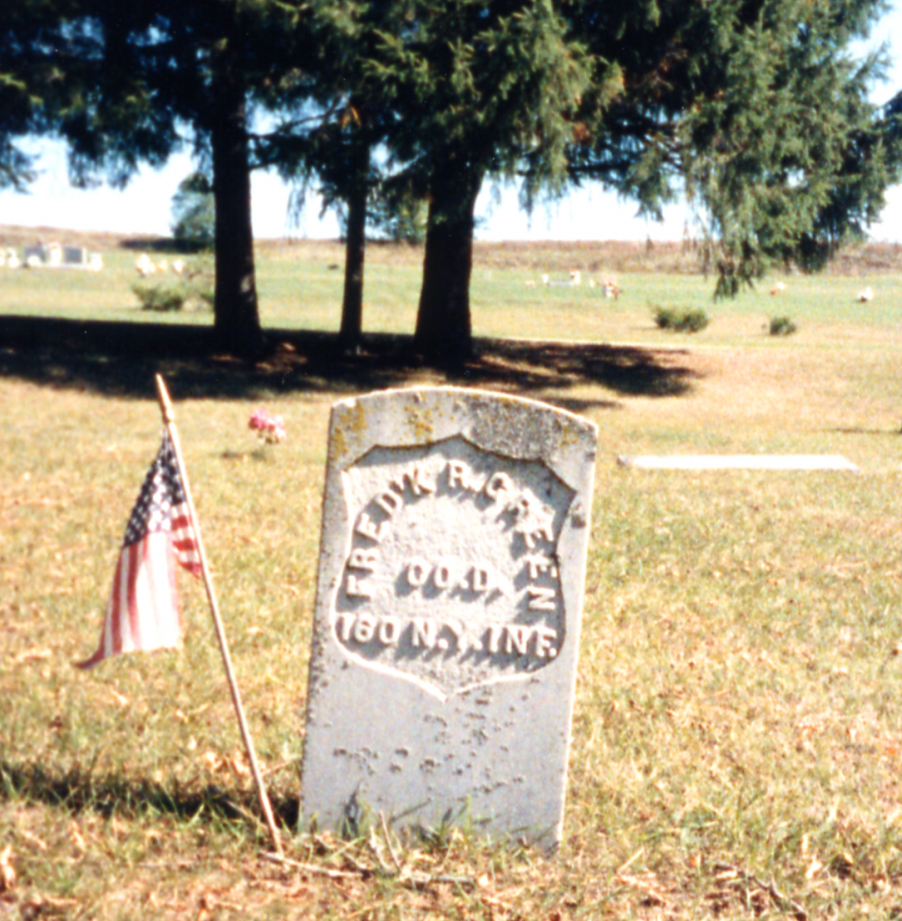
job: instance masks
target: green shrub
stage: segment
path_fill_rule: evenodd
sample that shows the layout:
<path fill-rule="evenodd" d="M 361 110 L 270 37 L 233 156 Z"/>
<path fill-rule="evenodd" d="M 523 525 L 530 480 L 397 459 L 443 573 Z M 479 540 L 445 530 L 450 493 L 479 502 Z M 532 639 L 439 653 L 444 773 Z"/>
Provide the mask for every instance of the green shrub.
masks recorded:
<path fill-rule="evenodd" d="M 657 307 L 654 311 L 655 324 L 660 328 L 680 332 L 694 333 L 702 330 L 708 326 L 709 319 L 705 311 L 700 309 L 694 310 L 683 308 L 671 308 Z"/>
<path fill-rule="evenodd" d="M 163 312 L 180 311 L 183 307 L 187 298 L 187 293 L 184 286 L 180 283 L 175 285 L 169 284 L 148 284 L 136 283 L 131 287 L 141 303 L 141 309 Z"/>
<path fill-rule="evenodd" d="M 214 301 L 214 277 L 212 261 L 203 257 L 178 266 L 178 274 L 174 277 L 163 276 L 159 282 L 142 281 L 132 285 L 132 289 L 141 303 L 141 309 L 164 312 L 181 310 L 194 305 L 212 309 Z"/>
<path fill-rule="evenodd" d="M 794 322 L 788 317 L 775 317 L 770 319 L 769 332 L 770 336 L 787 336 L 796 332 L 797 328 Z"/>

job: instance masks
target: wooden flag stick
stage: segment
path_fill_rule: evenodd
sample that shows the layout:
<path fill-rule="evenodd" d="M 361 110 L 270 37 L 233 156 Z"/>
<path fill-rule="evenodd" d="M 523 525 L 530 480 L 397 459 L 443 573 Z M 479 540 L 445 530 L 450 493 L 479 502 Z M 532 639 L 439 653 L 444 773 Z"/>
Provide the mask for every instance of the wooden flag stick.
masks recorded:
<path fill-rule="evenodd" d="M 204 583 L 227 678 L 242 737 L 258 792 L 262 811 L 276 851 L 280 857 L 284 856 L 279 835 L 275 823 L 269 799 L 267 795 L 246 720 L 230 657 L 227 643 L 196 517 L 185 469 L 183 463 L 174 419 L 173 408 L 164 381 L 160 375 L 156 375 L 157 391 L 164 422 L 172 444 L 186 499 L 199 555 Z"/>

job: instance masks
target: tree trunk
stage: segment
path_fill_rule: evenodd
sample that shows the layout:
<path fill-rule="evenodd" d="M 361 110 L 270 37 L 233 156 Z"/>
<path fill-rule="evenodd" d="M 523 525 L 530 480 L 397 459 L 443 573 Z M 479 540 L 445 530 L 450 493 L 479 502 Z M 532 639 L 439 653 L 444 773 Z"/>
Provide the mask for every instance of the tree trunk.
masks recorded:
<path fill-rule="evenodd" d="M 352 351 L 360 344 L 362 333 L 362 322 L 366 219 L 367 214 L 369 160 L 369 146 L 361 142 L 353 153 L 352 166 L 354 174 L 350 193 L 347 198 L 348 214 L 346 233 L 346 257 L 343 300 L 340 333 L 339 337 L 342 348 L 347 351 Z"/>
<path fill-rule="evenodd" d="M 246 127 L 246 95 L 235 34 L 226 37 L 224 49 L 220 53 L 213 81 L 213 114 L 211 132 L 215 210 L 215 281 L 214 326 L 221 346 L 237 356 L 252 358 L 259 354 L 263 341 L 259 318 L 255 281 L 248 141 Z"/>
<path fill-rule="evenodd" d="M 481 183 L 481 172 L 465 168 L 440 171 L 430 200 L 425 249 L 423 276 L 414 343 L 421 355 L 429 362 L 441 366 L 458 364 L 471 355 L 472 343 L 469 290 L 471 276 L 475 205 Z"/>

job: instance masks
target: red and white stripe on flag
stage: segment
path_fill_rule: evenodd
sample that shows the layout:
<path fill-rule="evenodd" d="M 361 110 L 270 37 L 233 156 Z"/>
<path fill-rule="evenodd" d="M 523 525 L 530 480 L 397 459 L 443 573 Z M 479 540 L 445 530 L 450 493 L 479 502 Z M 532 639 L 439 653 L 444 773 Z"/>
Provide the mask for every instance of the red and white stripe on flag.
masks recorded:
<path fill-rule="evenodd" d="M 171 525 L 172 544 L 177 562 L 198 578 L 202 575 L 201 561 L 190 518 L 187 503 L 183 502 L 174 507 Z"/>
<path fill-rule="evenodd" d="M 200 557 L 171 443 L 167 435 L 148 474 L 131 515 L 118 561 L 99 646 L 95 653 L 77 667 L 88 668 L 115 654 L 180 646 L 182 630 L 178 606 L 175 565 L 179 564 L 196 575 L 201 575 Z"/>

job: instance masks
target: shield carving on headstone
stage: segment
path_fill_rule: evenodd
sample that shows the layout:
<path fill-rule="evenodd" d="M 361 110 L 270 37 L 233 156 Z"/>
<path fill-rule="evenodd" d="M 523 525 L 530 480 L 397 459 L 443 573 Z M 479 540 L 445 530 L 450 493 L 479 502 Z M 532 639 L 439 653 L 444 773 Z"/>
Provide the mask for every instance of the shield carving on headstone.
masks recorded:
<path fill-rule="evenodd" d="M 525 678 L 554 661 L 566 640 L 566 622 L 557 557 L 557 536 L 575 494 L 543 462 L 518 460 L 479 448 L 459 435 L 434 444 L 402 448 L 373 448 L 343 473 L 343 484 L 351 532 L 341 581 L 335 592 L 332 624 L 337 643 L 360 663 L 417 683 L 441 697 L 492 682 Z"/>

